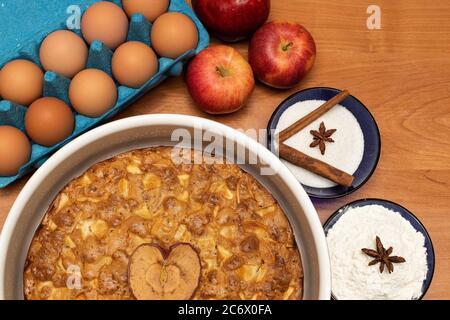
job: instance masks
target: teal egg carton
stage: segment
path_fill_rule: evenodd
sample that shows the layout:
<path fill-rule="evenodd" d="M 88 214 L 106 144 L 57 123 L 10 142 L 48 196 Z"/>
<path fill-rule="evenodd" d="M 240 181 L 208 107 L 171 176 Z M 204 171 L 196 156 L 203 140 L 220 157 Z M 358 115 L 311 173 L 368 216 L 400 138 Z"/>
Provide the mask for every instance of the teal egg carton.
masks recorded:
<path fill-rule="evenodd" d="M 0 30 L 0 67 L 15 59 L 27 59 L 42 67 L 39 60 L 39 50 L 42 40 L 53 31 L 64 29 L 69 29 L 81 36 L 79 28 L 79 20 L 83 12 L 92 4 L 101 1 L 89 0 L 41 0 L 37 1 L 21 0 L 0 0 L 0 15 L 2 23 Z M 136 89 L 119 85 L 117 81 L 118 98 L 117 103 L 109 111 L 97 118 L 91 118 L 78 114 L 74 110 L 75 122 L 75 127 L 72 135 L 63 141 L 51 147 L 46 147 L 32 142 L 32 152 L 30 160 L 20 170 L 17 175 L 8 177 L 0 177 L 0 188 L 5 187 L 29 172 L 39 167 L 57 150 L 81 134 L 97 126 L 113 116 L 169 77 L 180 75 L 187 60 L 197 54 L 209 45 L 209 35 L 188 4 L 183 0 L 171 0 L 168 12 L 180 12 L 190 17 L 196 25 L 199 35 L 199 42 L 197 48 L 189 51 L 175 59 L 159 57 L 159 71 L 141 87 Z M 99 41 L 94 41 L 90 46 L 88 59 L 86 68 L 96 68 L 104 71 L 112 77 L 111 66 L 111 60 L 113 52 Z M 24 119 L 27 108 L 3 99 L 0 103 L 0 125 L 8 125 L 13 126 L 25 132 Z M 71 80 L 52 72 L 46 72 L 44 76 L 44 83 L 43 96 L 56 97 L 63 100 L 69 105 L 68 90 Z M 152 25 L 142 14 L 136 14 L 131 17 L 127 41 L 142 41 L 151 47 L 150 33 Z M 121 0 L 110 1 L 122 7 Z"/>

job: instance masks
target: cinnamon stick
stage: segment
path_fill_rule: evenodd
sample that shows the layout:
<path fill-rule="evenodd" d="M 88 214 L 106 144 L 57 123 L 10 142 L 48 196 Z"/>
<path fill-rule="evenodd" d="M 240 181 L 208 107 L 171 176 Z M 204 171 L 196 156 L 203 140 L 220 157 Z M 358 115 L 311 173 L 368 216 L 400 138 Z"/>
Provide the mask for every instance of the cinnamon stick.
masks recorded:
<path fill-rule="evenodd" d="M 354 178 L 353 176 L 334 167 L 324 162 L 309 156 L 283 143 L 279 143 L 279 153 L 280 157 L 288 161 L 293 164 L 315 173 L 336 183 L 343 186 L 349 187 L 352 185 Z"/>
<path fill-rule="evenodd" d="M 347 98 L 350 94 L 348 90 L 344 90 L 338 94 L 331 99 L 326 102 L 318 108 L 310 113 L 279 133 L 279 141 L 282 142 L 286 140 L 300 131 L 323 115 L 335 106 Z"/>

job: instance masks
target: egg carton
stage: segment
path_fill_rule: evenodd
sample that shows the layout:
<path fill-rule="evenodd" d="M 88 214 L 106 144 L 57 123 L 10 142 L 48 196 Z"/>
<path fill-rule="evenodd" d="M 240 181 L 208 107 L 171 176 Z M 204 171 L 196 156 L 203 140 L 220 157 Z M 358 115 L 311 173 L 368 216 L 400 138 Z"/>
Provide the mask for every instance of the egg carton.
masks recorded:
<path fill-rule="evenodd" d="M 50 33 L 57 30 L 67 29 L 69 18 L 76 28 L 70 30 L 81 36 L 76 20 L 90 5 L 100 1 L 90 0 L 41 0 L 37 1 L 21 0 L 0 0 L 0 16 L 2 20 L 2 27 L 0 31 L 0 50 L 3 54 L 0 58 L 0 67 L 14 59 L 27 59 L 42 67 L 39 60 L 39 50 L 42 40 Z M 188 16 L 194 21 L 199 33 L 199 42 L 197 48 L 189 51 L 175 59 L 160 57 L 159 62 L 159 71 L 141 87 L 136 89 L 119 85 L 116 81 L 118 92 L 118 99 L 114 107 L 102 115 L 96 118 L 91 118 L 78 114 L 74 110 L 75 122 L 75 127 L 72 135 L 56 145 L 49 148 L 32 142 L 32 152 L 30 161 L 21 168 L 17 175 L 8 177 L 0 177 L 0 188 L 3 188 L 44 163 L 50 155 L 81 134 L 97 126 L 113 116 L 170 76 L 177 76 L 181 74 L 186 61 L 208 46 L 209 42 L 209 35 L 188 4 L 183 0 L 171 0 L 168 12 L 180 12 Z M 96 68 L 104 71 L 112 76 L 111 67 L 112 51 L 102 43 L 95 40 L 90 46 L 88 59 L 86 68 Z M 25 132 L 24 119 L 27 108 L 3 99 L 0 103 L 0 125 L 11 125 Z M 46 72 L 44 76 L 44 83 L 43 96 L 56 97 L 63 100 L 69 105 L 68 91 L 70 80 L 53 72 Z M 127 41 L 142 41 L 151 47 L 150 32 L 152 25 L 142 14 L 136 14 L 131 17 Z M 121 0 L 110 1 L 122 7 Z"/>

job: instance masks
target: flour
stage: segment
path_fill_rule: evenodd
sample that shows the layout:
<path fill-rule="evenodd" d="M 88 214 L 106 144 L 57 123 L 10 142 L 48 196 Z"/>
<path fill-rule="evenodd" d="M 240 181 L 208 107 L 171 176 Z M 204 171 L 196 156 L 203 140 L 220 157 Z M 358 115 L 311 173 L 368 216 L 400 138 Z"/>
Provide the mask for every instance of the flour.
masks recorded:
<path fill-rule="evenodd" d="M 286 144 L 310 156 L 323 161 L 347 173 L 352 174 L 357 170 L 362 160 L 364 151 L 364 137 L 360 126 L 353 114 L 341 105 L 337 105 L 328 112 L 299 132 L 285 141 Z M 307 100 L 309 101 L 298 102 L 287 109 L 281 116 L 276 128 L 276 132 L 280 132 L 295 122 L 311 112 L 326 102 L 322 100 Z M 322 177 L 283 160 L 286 165 L 302 184 L 318 188 L 327 188 L 336 186 L 336 184 Z M 310 148 L 309 146 L 314 139 L 309 130 L 319 130 L 319 125 L 323 121 L 327 129 L 338 129 L 333 135 L 334 143 L 326 143 L 326 151 L 324 155 L 321 155 L 319 148 Z"/>
<path fill-rule="evenodd" d="M 332 271 L 332 290 L 337 299 L 392 300 L 406 300 L 419 298 L 422 293 L 422 287 L 428 270 L 427 263 L 427 255 L 425 245 L 425 239 L 422 233 L 416 231 L 412 225 L 398 213 L 387 209 L 379 205 L 369 205 L 362 207 L 350 208 L 336 223 L 328 232 L 327 239 L 330 255 Z M 394 273 L 389 274 L 386 270 L 381 274 L 379 270 L 379 265 L 367 266 L 372 259 L 361 251 L 362 248 L 376 249 L 375 240 L 376 236 L 380 237 L 385 248 L 393 247 L 393 256 L 401 256 L 406 259 L 406 263 L 394 263 Z"/>

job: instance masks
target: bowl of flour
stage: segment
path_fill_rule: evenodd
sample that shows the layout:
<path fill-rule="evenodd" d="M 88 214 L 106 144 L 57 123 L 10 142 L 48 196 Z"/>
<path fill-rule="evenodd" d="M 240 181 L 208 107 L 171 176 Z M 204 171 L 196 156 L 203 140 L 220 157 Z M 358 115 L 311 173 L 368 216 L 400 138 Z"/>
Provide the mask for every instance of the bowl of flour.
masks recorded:
<path fill-rule="evenodd" d="M 431 283 L 434 270 L 434 251 L 430 237 L 422 223 L 410 212 L 402 206 L 389 201 L 377 199 L 365 199 L 353 202 L 341 208 L 332 215 L 324 225 L 329 251 L 332 273 L 332 298 L 339 300 L 418 300 L 423 298 Z M 363 248 L 373 249 L 375 254 L 377 250 L 376 237 L 380 239 L 385 250 L 390 249 L 389 255 L 395 258 L 402 257 L 404 261 L 400 263 L 393 263 L 391 271 L 386 264 L 381 273 L 380 262 L 374 257 L 370 256 L 363 252 Z"/>

